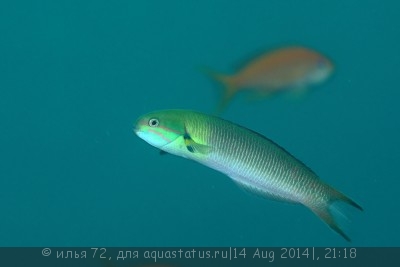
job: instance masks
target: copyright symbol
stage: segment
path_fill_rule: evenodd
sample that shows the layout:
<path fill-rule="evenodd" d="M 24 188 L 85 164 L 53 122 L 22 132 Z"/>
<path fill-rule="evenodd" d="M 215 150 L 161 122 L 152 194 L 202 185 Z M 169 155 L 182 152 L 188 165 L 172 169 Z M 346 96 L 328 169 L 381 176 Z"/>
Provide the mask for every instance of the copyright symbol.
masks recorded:
<path fill-rule="evenodd" d="M 50 256 L 51 253 L 51 249 L 49 248 L 44 248 L 42 251 L 42 255 L 45 256 Z"/>

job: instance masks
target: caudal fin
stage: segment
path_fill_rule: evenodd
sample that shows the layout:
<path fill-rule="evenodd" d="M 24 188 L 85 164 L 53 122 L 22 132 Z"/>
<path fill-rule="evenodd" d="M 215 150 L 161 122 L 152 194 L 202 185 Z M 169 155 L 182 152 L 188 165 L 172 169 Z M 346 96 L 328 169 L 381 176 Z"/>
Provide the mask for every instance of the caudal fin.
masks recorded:
<path fill-rule="evenodd" d="M 316 205 L 313 205 L 309 206 L 312 211 L 319 217 L 331 228 L 339 234 L 346 240 L 351 243 L 351 240 L 346 234 L 340 227 L 338 223 L 336 221 L 332 213 L 332 210 L 330 209 L 332 204 L 337 201 L 341 201 L 346 203 L 362 211 L 363 211 L 363 208 L 352 200 L 340 192 L 333 189 L 334 190 L 329 200 Z"/>
<path fill-rule="evenodd" d="M 200 71 L 211 77 L 215 80 L 220 83 L 224 86 L 224 89 L 222 97 L 219 104 L 218 103 L 217 112 L 219 113 L 226 109 L 230 101 L 231 101 L 237 90 L 237 86 L 235 84 L 234 80 L 234 76 L 224 75 L 216 72 L 208 68 L 204 67 L 203 66 L 200 70 Z"/>

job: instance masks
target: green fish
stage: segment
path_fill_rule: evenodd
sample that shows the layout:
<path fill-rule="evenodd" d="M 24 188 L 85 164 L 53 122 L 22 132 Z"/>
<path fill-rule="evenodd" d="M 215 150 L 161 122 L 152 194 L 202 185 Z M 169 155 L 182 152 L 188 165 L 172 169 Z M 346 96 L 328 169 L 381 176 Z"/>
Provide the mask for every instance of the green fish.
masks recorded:
<path fill-rule="evenodd" d="M 225 174 L 241 187 L 251 192 L 264 197 L 287 202 L 301 204 L 309 208 L 335 231 L 348 241 L 351 240 L 342 230 L 336 222 L 330 210 L 330 205 L 338 200 L 362 210 L 360 206 L 348 197 L 322 181 L 312 170 L 281 147 L 269 139 L 253 131 L 223 119 L 213 116 L 186 110 L 163 110 L 149 113 L 139 118 L 136 123 L 134 130 L 139 137 L 151 145 L 168 153 L 193 160 Z"/>

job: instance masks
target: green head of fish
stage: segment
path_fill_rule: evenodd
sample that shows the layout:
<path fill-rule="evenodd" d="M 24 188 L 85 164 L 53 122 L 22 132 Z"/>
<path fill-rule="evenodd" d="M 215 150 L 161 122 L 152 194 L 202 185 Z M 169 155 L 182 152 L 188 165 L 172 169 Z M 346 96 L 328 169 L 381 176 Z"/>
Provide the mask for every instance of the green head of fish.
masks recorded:
<path fill-rule="evenodd" d="M 151 145 L 169 153 L 184 157 L 195 159 L 200 159 L 207 155 L 210 151 L 210 147 L 206 143 L 204 139 L 207 131 L 205 128 L 206 122 L 204 121 L 200 121 L 195 112 L 180 110 L 163 110 L 161 111 L 155 111 L 142 116 L 137 120 L 134 131 L 139 137 Z M 197 120 L 197 124 L 193 122 Z"/>
<path fill-rule="evenodd" d="M 134 131 L 139 137 L 151 145 L 157 148 L 161 149 L 169 144 L 173 143 L 175 141 L 180 137 L 184 136 L 185 132 L 185 128 L 182 119 L 179 119 L 178 114 L 173 113 L 169 112 L 154 112 L 146 114 L 140 117 L 137 121 L 135 126 Z"/>

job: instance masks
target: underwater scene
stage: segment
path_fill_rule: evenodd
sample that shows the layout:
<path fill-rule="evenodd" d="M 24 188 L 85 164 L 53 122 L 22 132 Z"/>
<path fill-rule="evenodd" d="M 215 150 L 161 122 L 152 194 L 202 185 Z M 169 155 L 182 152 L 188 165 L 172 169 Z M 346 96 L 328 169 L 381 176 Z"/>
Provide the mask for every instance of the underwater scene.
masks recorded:
<path fill-rule="evenodd" d="M 257 0 L 149 1 L 82 1 L 19 0 L 0 2 L 0 212 L 0 247 L 182 247 L 261 246 L 400 247 L 400 192 L 400 104 L 399 2 L 395 1 L 331 1 Z"/>

